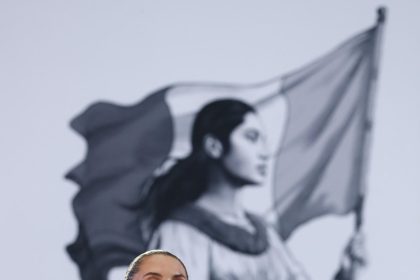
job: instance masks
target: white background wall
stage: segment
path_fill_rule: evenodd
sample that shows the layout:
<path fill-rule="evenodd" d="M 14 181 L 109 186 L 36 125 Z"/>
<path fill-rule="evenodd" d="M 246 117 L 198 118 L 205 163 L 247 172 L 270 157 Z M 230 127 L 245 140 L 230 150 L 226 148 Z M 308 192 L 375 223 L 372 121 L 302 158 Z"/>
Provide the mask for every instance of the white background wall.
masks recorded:
<path fill-rule="evenodd" d="M 175 81 L 220 81 L 249 83 L 290 71 L 318 57 L 347 38 L 372 25 L 375 20 L 375 9 L 382 3 L 390 9 L 385 34 L 382 64 L 376 105 L 373 147 L 368 180 L 369 190 L 366 211 L 366 228 L 370 265 L 362 279 L 420 279 L 420 172 L 419 168 L 420 146 L 420 50 L 420 2 L 413 0 L 378 1 L 370 0 L 340 1 L 329 0 L 315 1 L 276 1 L 220 0 L 204 1 L 182 0 L 174 1 L 46 0 L 40 1 L 0 0 L 0 129 L 0 177 L 1 193 L 0 209 L 1 233 L 0 243 L 1 279 L 15 279 L 17 274 L 30 275 L 32 279 L 77 279 L 77 269 L 64 252 L 64 246 L 75 238 L 76 228 L 70 202 L 77 189 L 74 184 L 63 179 L 64 173 L 81 159 L 85 150 L 84 142 L 68 128 L 69 119 L 90 103 L 99 99 L 128 104 L 137 101 L 153 89 Z M 295 253 L 315 279 L 328 279 L 338 262 L 337 257 L 352 228 L 352 219 L 328 217 L 315 221 L 296 233 L 290 245 Z"/>

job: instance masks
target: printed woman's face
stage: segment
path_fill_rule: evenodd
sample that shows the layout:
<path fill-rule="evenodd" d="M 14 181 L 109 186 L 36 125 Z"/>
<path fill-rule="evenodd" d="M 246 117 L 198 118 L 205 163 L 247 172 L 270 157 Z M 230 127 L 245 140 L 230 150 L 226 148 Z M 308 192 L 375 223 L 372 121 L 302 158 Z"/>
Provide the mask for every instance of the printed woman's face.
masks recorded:
<path fill-rule="evenodd" d="M 268 147 L 267 149 L 266 136 L 263 127 L 258 117 L 255 113 L 249 113 L 245 115 L 243 123 L 238 126 L 230 135 L 230 150 L 221 159 L 225 169 L 232 175 L 237 178 L 242 180 L 247 184 L 262 184 L 265 178 L 267 171 Z"/>

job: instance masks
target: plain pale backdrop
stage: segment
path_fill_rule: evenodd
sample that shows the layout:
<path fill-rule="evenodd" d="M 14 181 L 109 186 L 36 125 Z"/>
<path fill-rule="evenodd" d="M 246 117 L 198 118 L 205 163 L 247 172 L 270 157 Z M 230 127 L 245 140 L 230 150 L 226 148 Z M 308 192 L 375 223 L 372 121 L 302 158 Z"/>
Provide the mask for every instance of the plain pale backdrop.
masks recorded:
<path fill-rule="evenodd" d="M 170 1 L 154 0 L 38 1 L 0 0 L 0 88 L 1 100 L 0 119 L 1 135 L 0 139 L 1 197 L 0 209 L 1 233 L 0 243 L 1 279 L 15 279 L 17 274 L 40 280 L 58 279 L 65 280 L 79 279 L 77 269 L 65 253 L 64 247 L 76 237 L 76 225 L 70 202 L 78 187 L 62 178 L 65 172 L 83 158 L 85 147 L 83 140 L 68 128 L 68 121 L 93 101 L 106 100 L 124 104 L 136 102 L 153 89 L 178 81 L 219 81 L 241 83 L 257 82 L 296 69 L 329 51 L 344 40 L 374 24 L 376 8 L 384 3 L 388 8 L 389 14 L 385 31 L 383 54 L 375 110 L 374 134 L 369 169 L 365 228 L 370 265 L 360 279 L 420 279 L 420 85 L 420 1 L 378 1 L 370 0 L 340 1 L 327 0 L 317 1 L 268 1 L 226 0 L 198 1 L 188 0 Z M 352 229 L 352 218 L 325 217 L 314 221 L 297 232 L 289 246 L 314 279 L 328 279 L 336 268 L 339 254 Z"/>

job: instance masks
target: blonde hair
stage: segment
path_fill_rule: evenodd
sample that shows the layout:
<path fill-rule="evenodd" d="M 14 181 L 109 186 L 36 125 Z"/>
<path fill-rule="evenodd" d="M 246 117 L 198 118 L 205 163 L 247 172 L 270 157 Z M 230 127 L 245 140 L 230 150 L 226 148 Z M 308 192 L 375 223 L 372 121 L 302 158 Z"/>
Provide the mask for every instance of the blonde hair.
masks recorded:
<path fill-rule="evenodd" d="M 134 259 L 130 264 L 128 268 L 125 276 L 125 280 L 133 280 L 135 275 L 139 270 L 141 264 L 144 259 L 150 256 L 157 255 L 164 255 L 172 257 L 179 261 L 185 270 L 187 279 L 188 279 L 188 273 L 186 268 L 184 264 L 178 257 L 171 253 L 167 251 L 163 250 L 150 250 L 141 254 Z"/>

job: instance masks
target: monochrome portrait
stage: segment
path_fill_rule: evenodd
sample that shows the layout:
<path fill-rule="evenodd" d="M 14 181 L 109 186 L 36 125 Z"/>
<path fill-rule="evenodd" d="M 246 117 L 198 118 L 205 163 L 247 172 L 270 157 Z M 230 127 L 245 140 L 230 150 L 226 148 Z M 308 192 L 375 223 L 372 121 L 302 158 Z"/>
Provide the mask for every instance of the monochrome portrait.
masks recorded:
<path fill-rule="evenodd" d="M 1 240 L 2 279 L 13 279 L 24 270 L 25 278 L 70 280 L 173 279 L 220 280 L 324 280 L 419 279 L 418 254 L 420 247 L 419 201 L 420 105 L 418 76 L 420 61 L 418 1 L 319 1 L 244 1 L 240 0 L 118 1 L 40 1 L 0 1 L 0 43 L 1 141 L 2 199 L 0 215 L 3 222 Z"/>

